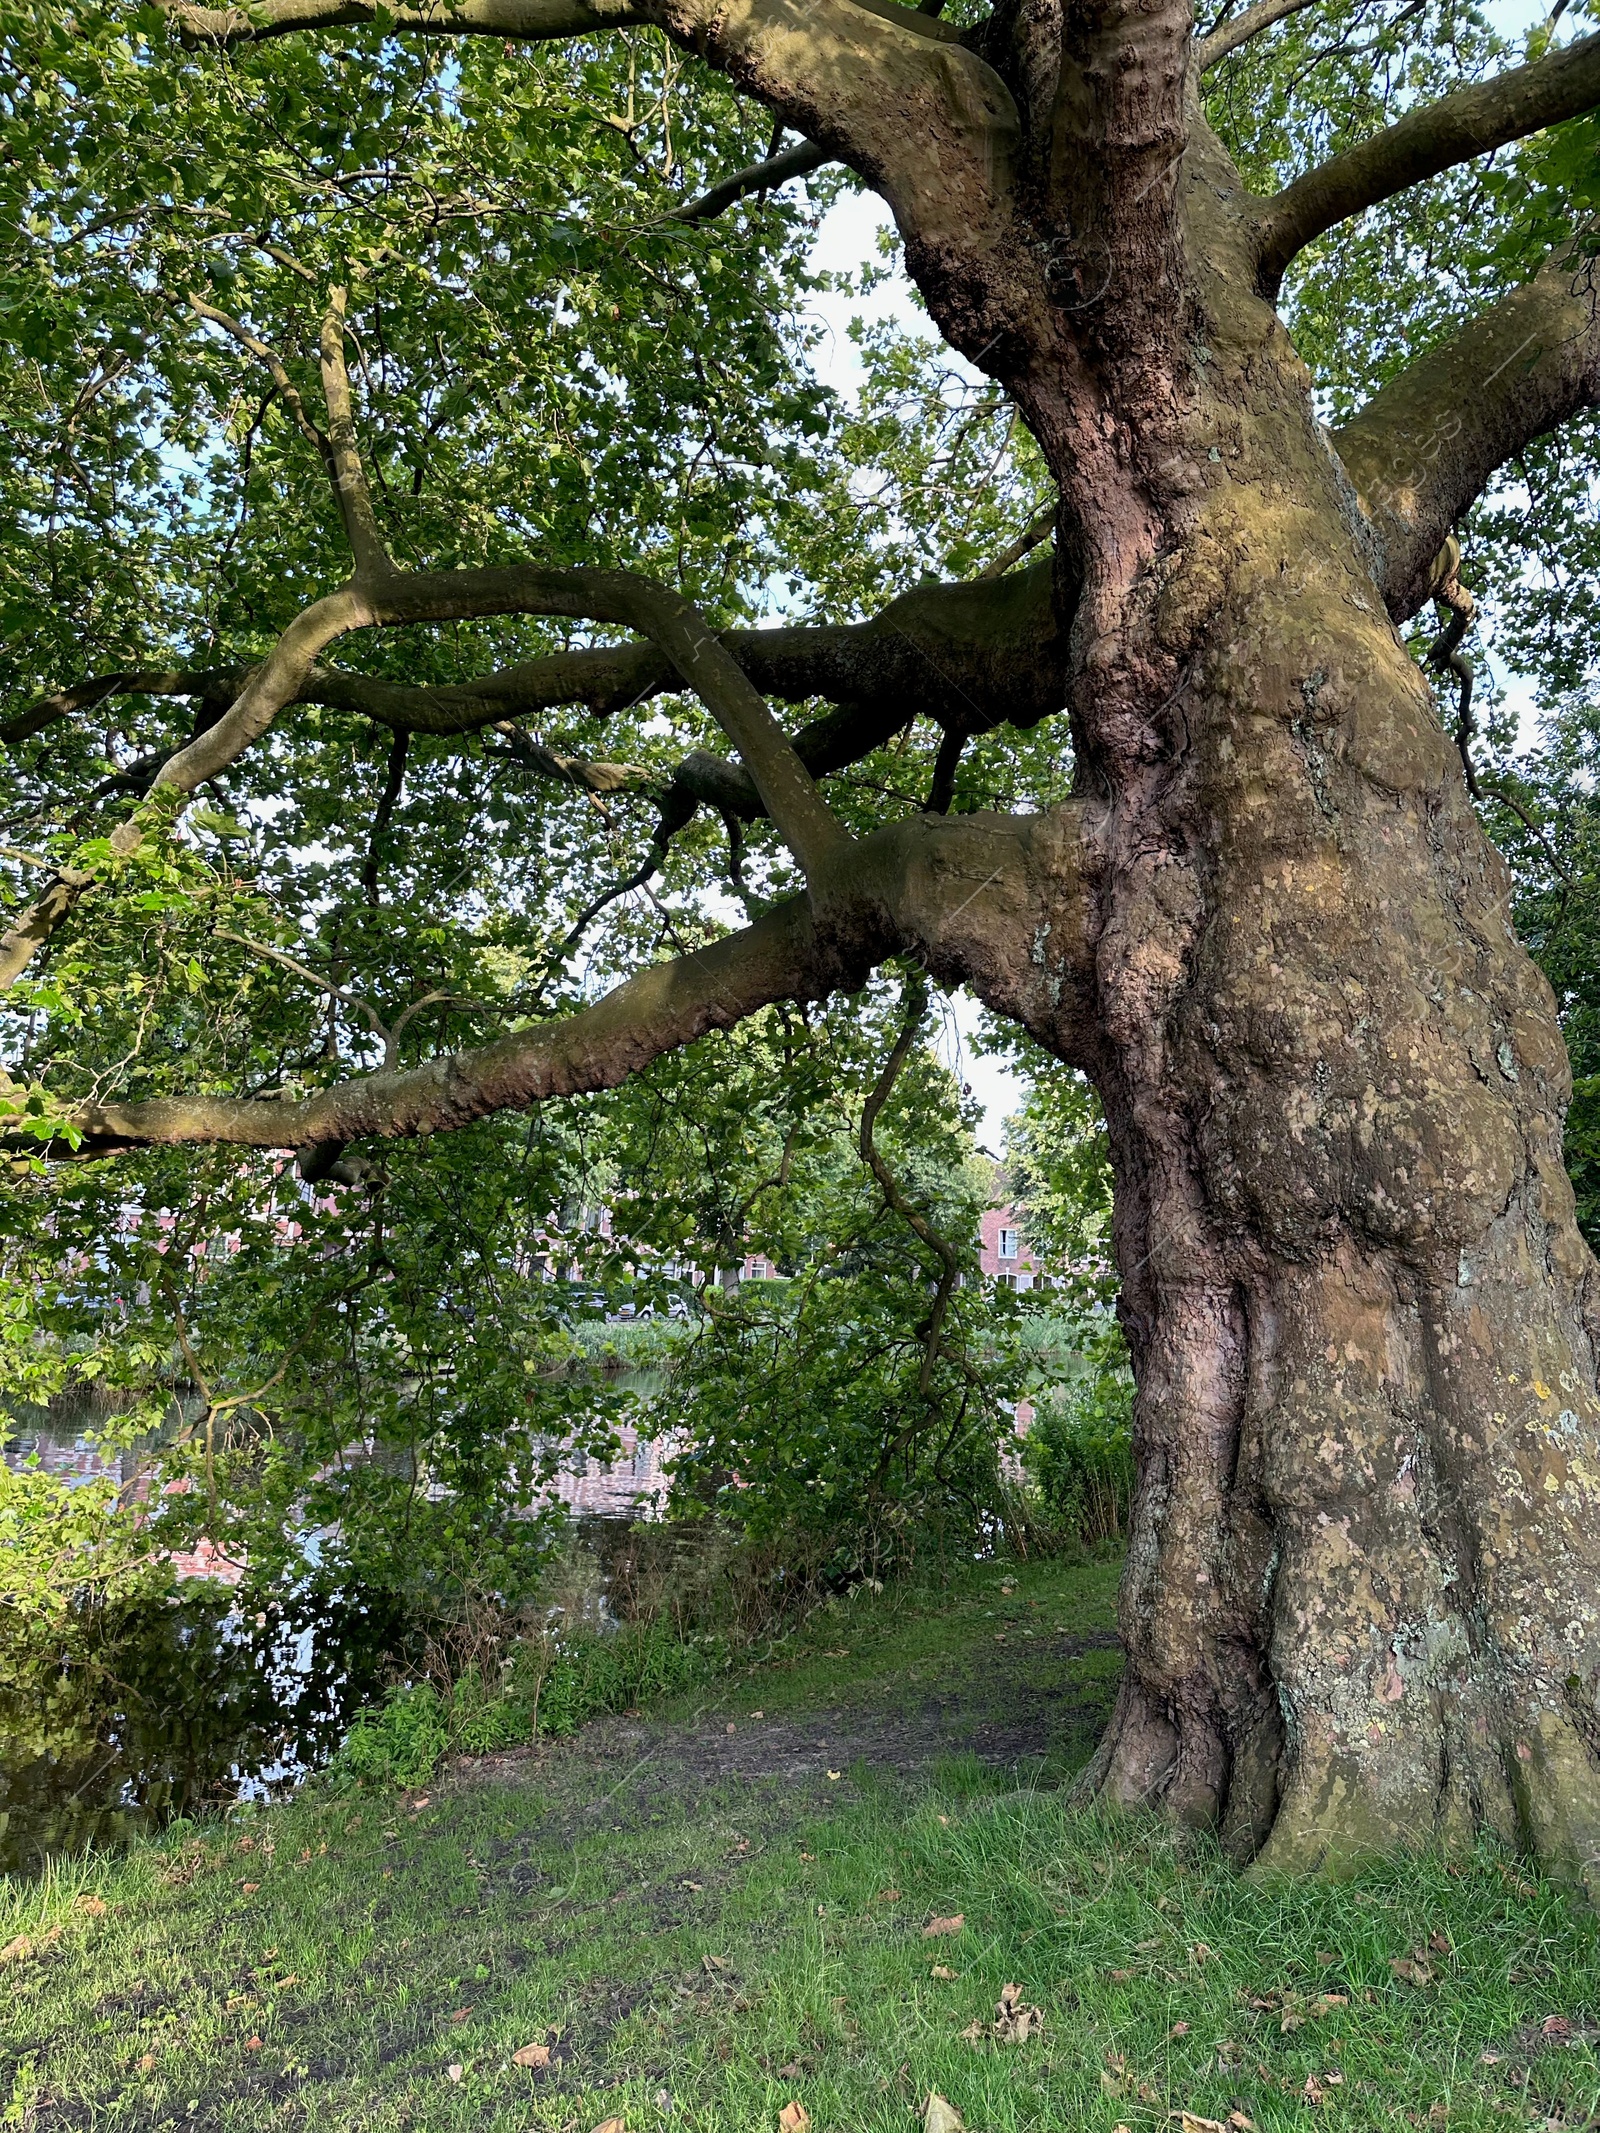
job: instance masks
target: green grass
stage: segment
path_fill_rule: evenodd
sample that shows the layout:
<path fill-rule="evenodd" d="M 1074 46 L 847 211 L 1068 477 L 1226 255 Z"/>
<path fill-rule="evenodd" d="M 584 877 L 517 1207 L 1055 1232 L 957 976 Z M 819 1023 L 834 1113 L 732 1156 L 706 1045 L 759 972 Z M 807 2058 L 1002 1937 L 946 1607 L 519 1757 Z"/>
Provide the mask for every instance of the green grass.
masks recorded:
<path fill-rule="evenodd" d="M 1056 1781 L 1087 1737 L 1016 1778 L 960 1754 L 908 1781 L 866 1764 L 804 1778 L 718 1779 L 706 1763 L 716 1737 L 825 1737 L 868 1713 L 913 1724 L 931 1693 L 985 1721 L 1003 1692 L 1106 1698 L 1115 1676 L 1105 1652 L 1050 1656 L 1052 1627 L 1104 1627 L 1112 1570 L 1025 1569 L 1009 1597 L 991 1566 L 964 1572 L 954 1591 L 869 1596 L 816 1620 L 783 1665 L 732 1679 L 678 1710 L 679 1723 L 456 1773 L 427 1798 L 308 1799 L 2 1887 L 0 1944 L 27 1937 L 0 1972 L 0 2124 L 34 2128 L 362 2128 L 364 2133 L 582 2133 L 615 2115 L 634 2133 L 768 2129 L 797 2097 L 818 2133 L 911 2133 L 930 2087 L 950 2098 L 969 2126 L 1027 2133 L 1151 2133 L 1183 2108 L 1221 2121 L 1238 2108 L 1258 2127 L 1582 2127 L 1596 2111 L 1600 1935 L 1594 1921 L 1492 1846 L 1463 1861 L 1411 1860 L 1341 1885 L 1259 1886 L 1231 1872 L 1211 1849 L 1139 1820 L 1074 1810 Z M 1043 2035 L 1013 2047 L 966 2040 L 1009 1982 L 1046 2013 Z M 511 2053 L 535 2041 L 554 2050 L 543 2074 L 512 2066 Z M 961 1933 L 929 1941 L 926 1921 L 958 1912 Z"/>

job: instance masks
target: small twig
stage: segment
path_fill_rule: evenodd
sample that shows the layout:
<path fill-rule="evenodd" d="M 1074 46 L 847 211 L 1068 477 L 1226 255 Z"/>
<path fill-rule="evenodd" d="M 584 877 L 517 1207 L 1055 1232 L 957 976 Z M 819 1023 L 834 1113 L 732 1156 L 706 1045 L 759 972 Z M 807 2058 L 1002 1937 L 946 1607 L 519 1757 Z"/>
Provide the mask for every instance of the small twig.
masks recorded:
<path fill-rule="evenodd" d="M 878 1080 L 864 1105 L 859 1138 L 859 1152 L 880 1186 L 886 1204 L 939 1259 L 941 1271 L 932 1309 L 922 1331 L 924 1352 L 918 1383 L 919 1396 L 931 1403 L 932 1374 L 939 1356 L 942 1325 L 960 1271 L 956 1250 L 906 1195 L 875 1144 L 875 1126 L 922 1025 L 927 1005 L 927 980 L 920 970 L 907 977 L 904 993 L 903 1027 Z"/>
<path fill-rule="evenodd" d="M 369 907 L 377 908 L 378 900 L 378 885 L 381 850 L 394 810 L 402 791 L 411 735 L 408 729 L 399 729 L 392 736 L 386 780 L 372 821 L 367 854 L 362 869 L 362 881 L 365 900 Z"/>
<path fill-rule="evenodd" d="M 1024 531 L 977 573 L 978 581 L 992 580 L 1003 575 L 1025 556 L 1049 537 L 1054 527 L 1057 513 L 1056 506 L 1052 504 L 1045 507 Z"/>
<path fill-rule="evenodd" d="M 392 1042 L 390 1029 L 365 1000 L 311 969 L 283 950 L 219 928 L 216 937 L 243 947 L 287 969 L 363 1016 L 387 1049 Z"/>

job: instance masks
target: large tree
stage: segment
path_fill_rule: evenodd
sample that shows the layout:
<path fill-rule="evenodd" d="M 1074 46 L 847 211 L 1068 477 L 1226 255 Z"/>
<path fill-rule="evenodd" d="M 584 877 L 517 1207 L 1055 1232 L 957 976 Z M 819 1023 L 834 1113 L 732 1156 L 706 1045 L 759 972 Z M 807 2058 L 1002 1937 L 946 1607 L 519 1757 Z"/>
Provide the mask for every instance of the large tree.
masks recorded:
<path fill-rule="evenodd" d="M 600 1088 L 777 1002 L 818 1002 L 898 957 L 965 986 L 1094 1083 L 1109 1126 L 1140 1479 L 1121 1611 L 1128 1672 L 1089 1784 L 1219 1830 L 1239 1857 L 1296 1869 L 1492 1825 L 1587 1882 L 1600 1838 L 1600 1556 L 1596 1280 L 1561 1157 L 1569 1072 L 1551 990 L 1511 932 L 1508 872 L 1473 810 L 1469 724 L 1456 736 L 1399 629 L 1435 598 L 1454 619 L 1435 662 L 1446 676 L 1471 610 L 1453 534 L 1499 473 L 1600 398 L 1600 320 L 1582 217 L 1585 115 L 1600 103 L 1600 36 L 1508 57 L 1476 20 L 1264 0 L 1197 33 L 1186 0 L 1004 0 L 963 28 L 888 0 L 270 1 L 218 12 L 171 2 L 164 18 L 19 17 L 35 71 L 29 205 L 40 378 L 26 513 L 58 624 L 56 688 L 8 726 L 54 840 L 0 951 L 29 1017 L 14 1144 L 80 1160 L 157 1147 L 298 1148 L 303 1175 L 356 1177 L 361 1148 Z M 1020 569 L 1028 527 L 982 576 L 910 589 L 864 619 L 757 626 L 813 513 L 839 529 L 865 492 L 784 444 L 809 428 L 792 342 L 762 340 L 763 293 L 796 291 L 799 225 L 759 204 L 774 186 L 836 163 L 887 201 L 927 313 L 976 375 L 963 437 L 1015 410 L 1054 500 L 1050 559 Z M 396 842 L 415 765 L 499 760 L 596 808 L 644 791 L 660 816 L 633 887 L 721 817 L 750 924 L 651 958 L 662 934 L 625 918 L 612 990 L 562 1012 L 520 978 L 509 1034 L 474 1044 L 458 980 L 366 1005 L 442 917 L 381 886 L 429 839 L 426 807 Z M 271 1090 L 260 1053 L 147 1006 L 171 1040 L 154 1069 L 145 1035 L 88 1058 L 135 936 L 181 905 L 201 934 L 311 986 L 331 1034 Z M 689 163 L 770 123 L 767 157 L 599 230 L 562 224 L 560 185 L 596 184 L 575 106 L 619 95 L 618 38 L 631 57 L 612 189 L 687 65 Z M 320 969 L 260 934 L 272 876 L 195 878 L 211 795 L 300 815 L 302 854 L 361 816 L 367 856 L 317 874 L 299 909 L 341 921 Z M 202 388 L 175 359 L 143 403 L 124 382 L 187 333 L 249 384 L 216 390 L 234 472 L 199 464 L 177 418 Z M 297 731 L 385 733 L 376 802 L 348 748 L 322 761 L 320 814 L 297 797 Z M 557 327 L 590 351 L 563 374 L 565 445 L 516 456 Z M 234 481 L 238 524 L 206 553 L 229 592 L 173 594 L 172 554 Z M 167 617 L 150 624 L 132 490 L 169 492 Z M 1385 274 L 1411 288 L 1400 332 L 1363 364 L 1340 342 L 1339 289 L 1370 324 Z M 960 517 L 961 443 L 935 465 L 886 415 L 875 440 Z M 546 722 L 631 719 L 646 761 L 549 746 Z M 250 655 L 67 666 L 120 631 Z M 535 491 L 576 481 L 596 526 L 589 559 L 540 512 Z M 576 53 L 563 105 L 516 47 L 559 41 Z M 1495 236 L 1452 281 L 1428 248 L 1494 219 Z M 679 434 L 690 399 L 709 443 L 667 467 L 635 440 Z M 556 982 L 609 886 L 595 879 L 544 965 Z M 712 567 L 694 533 L 760 519 L 735 561 Z M 1376 266 L 1334 242 L 1376 209 L 1390 246 Z M 1009 732 L 1037 775 L 966 775 Z M 499 815 L 510 872 L 531 865 L 525 806 Z M 372 1025 L 365 1072 L 331 1035 L 353 1007 Z M 1323 278 L 1281 311 L 1284 281 L 1319 243 Z M 700 706 L 726 742 L 668 756 Z M 259 913 L 252 934 L 215 925 L 224 889 Z M 174 162 L 159 198 L 138 196 L 153 140 Z M 470 850 L 480 925 L 506 892 Z M 1486 158 L 1578 120 L 1565 150 Z M 1036 802 L 1008 812 L 973 803 L 1008 785 Z M 267 536 L 294 517 L 319 530 L 291 549 Z M 429 455 L 455 453 L 431 517 Z M 872 581 L 832 562 L 842 604 Z M 791 733 L 771 700 L 815 710 Z"/>

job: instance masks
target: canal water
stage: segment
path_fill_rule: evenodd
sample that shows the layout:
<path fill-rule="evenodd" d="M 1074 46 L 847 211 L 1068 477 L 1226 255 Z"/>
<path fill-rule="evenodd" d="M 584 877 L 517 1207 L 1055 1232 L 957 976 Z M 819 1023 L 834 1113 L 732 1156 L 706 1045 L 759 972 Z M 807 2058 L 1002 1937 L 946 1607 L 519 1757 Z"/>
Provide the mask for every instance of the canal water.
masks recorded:
<path fill-rule="evenodd" d="M 340 1589 L 318 1566 L 313 1545 L 297 1590 L 251 1596 L 247 1571 L 202 1546 L 175 1561 L 181 1580 L 176 1598 L 163 1606 L 97 1618 L 91 1635 L 44 1667 L 5 1650 L 0 1612 L 0 1872 L 33 1872 L 53 1853 L 112 1843 L 171 1815 L 289 1789 L 334 1753 L 355 1711 L 382 1692 L 408 1628 L 398 1600 Z M 659 1516 L 671 1442 L 642 1439 L 629 1427 L 615 1462 L 573 1461 L 554 1490 L 579 1526 Z M 107 1418 L 87 1394 L 24 1412 L 3 1454 L 8 1464 L 30 1463 L 73 1484 L 105 1476 L 124 1483 L 123 1455 L 102 1453 L 94 1434 Z M 660 1389 L 660 1371 L 633 1370 L 619 1381 L 643 1396 Z"/>

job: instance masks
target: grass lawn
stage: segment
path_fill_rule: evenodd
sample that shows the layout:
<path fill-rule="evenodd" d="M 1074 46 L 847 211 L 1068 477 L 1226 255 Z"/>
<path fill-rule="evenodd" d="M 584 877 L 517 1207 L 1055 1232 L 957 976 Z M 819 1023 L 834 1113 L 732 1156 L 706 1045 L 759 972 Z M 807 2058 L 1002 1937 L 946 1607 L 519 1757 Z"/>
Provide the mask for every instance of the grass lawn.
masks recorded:
<path fill-rule="evenodd" d="M 1061 1781 L 1085 1755 L 1115 1685 L 1111 1566 L 1022 1568 L 1014 1580 L 983 1564 L 946 1589 L 884 1594 L 817 1617 L 786 1663 L 731 1678 L 693 1705 L 593 1726 L 572 1743 L 455 1767 L 423 1798 L 304 1799 L 0 1888 L 0 2124 L 28 2128 L 361 2128 L 363 2133 L 585 2133 L 611 2118 L 632 2132 L 773 2128 L 793 2100 L 817 2133 L 913 2133 L 930 2088 L 947 2096 L 970 2128 L 1102 2133 L 1239 2117 L 1257 2127 L 1580 2127 L 1600 2108 L 1600 1938 L 1596 1923 L 1492 1846 L 1463 1862 L 1410 1861 L 1341 1885 L 1253 1886 L 1200 1844 L 1137 1820 L 1072 1810 Z M 1044 2026 L 1018 2043 L 993 2038 L 997 2000 L 1013 1984 Z M 927 1938 L 929 1921 L 960 1916 L 960 1929 Z M 526 2046 L 544 2047 L 546 2065 L 512 2063 Z"/>

